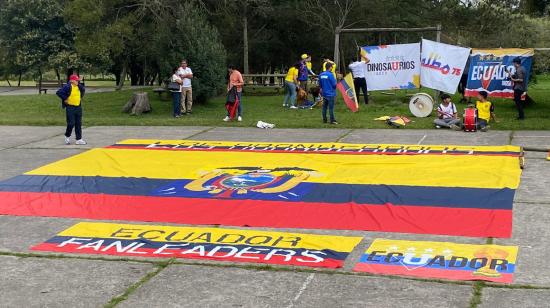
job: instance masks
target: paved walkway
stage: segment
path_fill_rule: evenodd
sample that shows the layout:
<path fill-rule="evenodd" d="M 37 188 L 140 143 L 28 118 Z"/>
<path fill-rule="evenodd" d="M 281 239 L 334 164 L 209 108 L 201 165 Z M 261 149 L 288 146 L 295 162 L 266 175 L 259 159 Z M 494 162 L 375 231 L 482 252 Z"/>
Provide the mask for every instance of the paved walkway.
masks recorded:
<path fill-rule="evenodd" d="M 514 288 L 482 283 L 460 283 L 352 274 L 351 269 L 361 254 L 374 238 L 381 237 L 397 239 L 451 241 L 462 243 L 486 243 L 489 239 L 355 231 L 315 230 L 294 230 L 290 231 L 324 234 L 364 236 L 364 240 L 348 258 L 344 268 L 338 271 L 241 265 L 213 262 L 199 262 L 180 259 L 173 263 L 163 260 L 126 259 L 29 253 L 29 247 L 48 239 L 60 231 L 82 220 L 57 218 L 0 216 L 0 291 L 3 306 L 101 306 L 112 302 L 124 307 L 204 306 L 209 307 L 470 307 L 547 307 L 550 300 L 550 226 L 550 162 L 545 159 L 546 153 L 528 152 L 521 185 L 515 197 L 513 238 L 505 240 L 495 239 L 494 243 L 520 245 Z M 126 138 L 192 139 L 201 140 L 272 141 L 428 144 L 491 145 L 515 144 L 524 146 L 550 148 L 550 131 L 509 132 L 504 131 L 470 134 L 436 130 L 356 130 L 338 129 L 332 130 L 287 129 L 263 130 L 252 128 L 172 127 L 93 127 L 84 129 L 84 136 L 89 143 L 85 146 L 63 146 L 63 127 L 16 127 L 0 126 L 0 179 L 6 179 L 51 162 L 65 158 L 93 147 L 105 146 Z"/>
<path fill-rule="evenodd" d="M 0 87 L 0 96 L 17 95 L 34 95 L 34 94 L 38 95 L 38 89 L 35 87 L 24 86 L 26 87 Z M 114 92 L 117 89 L 114 87 L 92 87 L 90 86 L 86 88 L 86 93 Z M 135 86 L 129 87 L 127 86 L 122 89 L 136 89 L 144 87 L 142 86 Z M 48 90 L 46 95 L 55 94 L 55 90 Z"/>

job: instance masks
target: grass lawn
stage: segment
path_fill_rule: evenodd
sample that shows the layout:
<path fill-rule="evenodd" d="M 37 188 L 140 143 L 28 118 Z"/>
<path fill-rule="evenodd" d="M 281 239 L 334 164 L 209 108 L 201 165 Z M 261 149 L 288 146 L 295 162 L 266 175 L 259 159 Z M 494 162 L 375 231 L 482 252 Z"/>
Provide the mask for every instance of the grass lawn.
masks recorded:
<path fill-rule="evenodd" d="M 243 96 L 243 122 L 226 123 L 221 120 L 225 116 L 224 97 L 213 98 L 207 103 L 194 106 L 193 115 L 175 119 L 171 117 L 171 100 L 160 100 L 157 94 L 150 92 L 149 96 L 154 112 L 140 116 L 131 116 L 120 111 L 133 92 L 129 90 L 115 92 L 87 94 L 84 100 L 84 126 L 109 125 L 142 125 L 146 126 L 163 125 L 235 126 L 253 126 L 259 120 L 271 123 L 275 123 L 277 127 L 298 128 L 388 128 L 384 122 L 372 120 L 380 116 L 404 115 L 414 120 L 405 129 L 432 128 L 433 115 L 427 118 L 413 118 L 408 107 L 408 100 L 404 91 L 399 91 L 394 95 L 387 95 L 377 92 L 371 94 L 371 102 L 368 106 L 360 105 L 360 111 L 356 113 L 350 112 L 339 97 L 336 106 L 336 118 L 341 125 L 322 124 L 320 109 L 308 110 L 289 110 L 282 107 L 283 96 Z M 40 95 L 0 96 L 0 125 L 65 125 L 64 113 L 56 95 Z M 538 76 L 538 84 L 530 85 L 529 94 L 537 102 L 526 108 L 526 121 L 515 121 L 517 114 L 512 100 L 491 100 L 495 103 L 496 113 L 499 123 L 490 123 L 493 129 L 508 130 L 539 130 L 550 129 L 550 76 Z M 457 104 L 460 115 L 466 104 Z M 434 90 L 424 89 L 433 96 Z M 459 97 L 455 96 L 453 101 L 458 103 Z"/>

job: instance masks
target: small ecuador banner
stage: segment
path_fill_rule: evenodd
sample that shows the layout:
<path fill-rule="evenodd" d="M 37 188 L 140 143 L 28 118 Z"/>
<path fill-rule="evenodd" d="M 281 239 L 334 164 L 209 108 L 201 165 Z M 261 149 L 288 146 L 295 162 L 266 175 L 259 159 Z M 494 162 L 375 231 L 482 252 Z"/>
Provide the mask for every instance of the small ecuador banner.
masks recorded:
<path fill-rule="evenodd" d="M 495 237 L 510 237 L 512 229 L 512 208 L 514 195 L 520 181 L 521 171 L 519 162 L 520 148 L 516 146 L 459 146 L 425 145 L 320 143 L 198 141 L 194 140 L 151 140 L 129 139 L 104 148 L 96 148 L 0 182 L 0 214 L 11 215 L 67 217 L 87 219 L 139 221 L 188 224 L 215 224 L 255 227 L 337 229 Z"/>
<path fill-rule="evenodd" d="M 438 278 L 454 280 L 481 280 L 505 283 L 512 283 L 518 249 L 518 246 L 480 245 L 461 244 L 445 242 L 411 241 L 399 240 L 375 239 L 355 267 L 353 271 L 381 274 L 411 276 L 427 278 Z"/>
<path fill-rule="evenodd" d="M 353 77 L 351 73 L 349 73 L 337 84 L 337 88 L 341 93 L 345 103 L 349 109 L 353 112 L 358 112 L 359 107 L 354 86 Z"/>
<path fill-rule="evenodd" d="M 31 250 L 40 251 L 145 257 L 206 259 L 224 261 L 335 268 L 342 267 L 347 256 L 361 240 L 361 237 L 348 237 L 251 230 L 191 227 L 107 223 L 81 222 L 63 231 L 47 241 L 31 248 Z"/>
<path fill-rule="evenodd" d="M 424 39 L 422 41 L 421 64 L 421 86 L 430 88 L 453 94 L 455 93 L 457 88 L 470 53 L 470 49 L 436 42 Z"/>
<path fill-rule="evenodd" d="M 521 66 L 526 70 L 525 85 L 528 85 L 534 51 L 533 49 L 526 49 L 511 48 L 507 49 L 473 49 L 470 58 L 470 65 L 467 86 L 465 92 L 466 96 L 474 97 L 482 90 L 487 91 L 491 97 L 504 98 L 514 98 L 513 83 L 509 77 L 508 70 L 511 74 L 515 74 L 515 68 L 512 62 L 514 58 L 519 57 L 521 60 Z"/>
<path fill-rule="evenodd" d="M 371 60 L 366 66 L 366 72 L 367 87 L 369 91 L 378 90 L 403 89 L 414 89 L 420 87 L 420 43 L 415 43 L 411 44 L 382 45 L 378 46 L 363 46 L 361 54 Z"/>

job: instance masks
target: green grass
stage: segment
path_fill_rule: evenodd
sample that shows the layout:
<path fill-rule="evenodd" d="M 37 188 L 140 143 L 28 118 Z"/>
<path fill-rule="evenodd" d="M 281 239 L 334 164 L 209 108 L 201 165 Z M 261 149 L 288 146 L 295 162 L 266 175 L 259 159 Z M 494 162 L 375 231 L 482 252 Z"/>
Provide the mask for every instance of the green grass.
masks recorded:
<path fill-rule="evenodd" d="M 240 123 L 234 122 L 228 123 L 221 121 L 225 114 L 223 97 L 214 98 L 205 104 L 195 104 L 193 115 L 175 119 L 171 117 L 171 100 L 161 100 L 157 94 L 150 92 L 149 97 L 154 111 L 140 116 L 132 116 L 120 112 L 123 106 L 133 93 L 129 90 L 108 93 L 94 93 L 86 95 L 84 102 L 84 126 L 107 125 L 143 125 L 147 126 L 164 125 L 232 126 L 252 127 L 259 120 L 271 123 L 275 123 L 277 127 L 296 128 L 389 128 L 384 122 L 373 120 L 381 116 L 405 115 L 414 121 L 404 129 L 432 128 L 434 116 L 426 118 L 415 118 L 409 112 L 407 95 L 414 92 L 397 91 L 394 95 L 386 95 L 379 92 L 372 93 L 369 106 L 360 105 L 360 111 L 356 113 L 350 112 L 343 103 L 341 98 L 337 99 L 336 118 L 342 124 L 337 126 L 322 123 L 320 109 L 308 110 L 289 110 L 282 107 L 283 95 L 273 96 L 258 96 L 244 95 L 243 100 L 243 113 L 244 121 Z M 0 125 L 65 125 L 64 111 L 60 108 L 60 100 L 55 95 L 23 95 L 21 96 L 0 96 Z M 517 114 L 514 104 L 511 100 L 492 100 L 495 104 L 498 123 L 491 123 L 492 129 L 503 130 L 539 130 L 550 129 L 550 76 L 539 76 L 537 84 L 531 86 L 529 93 L 536 103 L 526 108 L 526 121 L 515 121 Z M 460 114 L 467 105 L 458 103 Z M 424 91 L 433 95 L 434 90 L 424 89 Z M 459 97 L 455 96 L 453 102 L 458 102 Z"/>

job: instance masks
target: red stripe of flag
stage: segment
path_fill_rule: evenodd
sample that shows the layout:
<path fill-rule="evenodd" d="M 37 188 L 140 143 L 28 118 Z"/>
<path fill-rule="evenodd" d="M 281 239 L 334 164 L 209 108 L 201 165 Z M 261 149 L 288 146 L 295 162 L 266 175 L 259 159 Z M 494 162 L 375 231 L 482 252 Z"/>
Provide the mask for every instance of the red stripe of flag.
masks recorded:
<path fill-rule="evenodd" d="M 388 204 L 378 205 L 347 203 L 340 204 L 247 200 L 235 200 L 188 198 L 96 194 L 11 192 L 10 192 L 0 192 L 0 214 L 27 216 L 44 216 L 115 220 L 159 222 L 191 224 L 214 224 L 261 227 L 362 230 L 466 236 L 510 238 L 512 229 L 512 211 L 465 208 L 444 208 L 428 206 L 400 206 Z"/>

